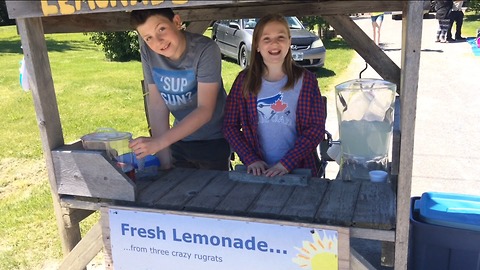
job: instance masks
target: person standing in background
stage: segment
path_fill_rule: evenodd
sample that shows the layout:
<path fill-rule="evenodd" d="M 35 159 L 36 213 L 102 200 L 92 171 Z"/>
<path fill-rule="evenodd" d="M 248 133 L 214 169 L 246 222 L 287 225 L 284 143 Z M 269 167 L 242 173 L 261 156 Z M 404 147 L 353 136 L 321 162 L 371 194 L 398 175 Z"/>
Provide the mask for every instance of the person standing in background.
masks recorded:
<path fill-rule="evenodd" d="M 373 32 L 373 40 L 378 47 L 380 43 L 381 30 L 381 27 L 383 22 L 384 16 L 384 12 L 374 12 L 376 13 L 371 13 L 371 17 Z"/>
<path fill-rule="evenodd" d="M 455 41 L 459 42 L 460 41 L 464 41 L 467 39 L 461 36 L 461 29 L 463 24 L 464 14 L 462 10 L 463 2 L 465 1 L 453 1 L 453 4 L 450 16 L 450 20 L 449 27 L 447 34 L 447 41 L 451 42 Z M 455 39 L 452 39 L 452 34 L 451 32 L 454 22 L 456 26 Z"/>
<path fill-rule="evenodd" d="M 437 0 L 436 3 L 435 10 L 436 8 L 436 19 L 438 20 L 439 24 L 439 29 L 437 30 L 436 41 L 437 42 L 445 43 L 448 42 L 447 39 L 447 33 L 450 23 L 450 18 L 451 12 L 453 5 L 453 1 L 451 0 Z"/>

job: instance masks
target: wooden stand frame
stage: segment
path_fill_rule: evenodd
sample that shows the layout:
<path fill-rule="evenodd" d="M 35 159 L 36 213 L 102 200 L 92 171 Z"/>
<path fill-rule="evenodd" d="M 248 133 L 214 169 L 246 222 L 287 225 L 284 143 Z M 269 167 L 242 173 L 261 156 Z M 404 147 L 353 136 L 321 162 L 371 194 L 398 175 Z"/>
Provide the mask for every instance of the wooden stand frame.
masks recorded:
<path fill-rule="evenodd" d="M 62 243 L 63 251 L 66 257 L 61 269 L 83 269 L 89 261 L 100 249 L 99 240 L 101 232 L 98 224 L 81 240 L 79 222 L 91 212 L 87 206 L 81 211 L 60 196 L 55 165 L 55 156 L 52 151 L 65 145 L 44 34 L 64 32 L 115 31 L 130 29 L 127 11 L 135 9 L 143 9 L 159 7 L 171 7 L 180 13 L 184 20 L 191 21 L 188 30 L 202 33 L 212 20 L 245 17 L 260 17 L 267 11 L 299 16 L 316 15 L 322 16 L 383 78 L 397 84 L 400 95 L 400 129 L 394 142 L 393 168 L 398 168 L 396 229 L 393 237 L 385 237 L 395 243 L 394 269 L 406 269 L 407 261 L 410 199 L 417 91 L 418 84 L 423 6 L 422 1 L 340 1 L 308 0 L 299 2 L 294 0 L 271 1 L 265 0 L 179 1 L 145 1 L 141 4 L 132 1 L 54 1 L 6 1 L 9 17 L 17 20 L 18 30 L 21 36 L 27 70 L 30 75 L 30 82 L 41 140 L 49 178 L 55 213 Z M 349 17 L 348 14 L 399 10 L 403 11 L 402 34 L 402 60 L 401 68 L 397 67 Z M 362 260 L 355 260 L 351 265 L 352 269 L 361 264 Z"/>

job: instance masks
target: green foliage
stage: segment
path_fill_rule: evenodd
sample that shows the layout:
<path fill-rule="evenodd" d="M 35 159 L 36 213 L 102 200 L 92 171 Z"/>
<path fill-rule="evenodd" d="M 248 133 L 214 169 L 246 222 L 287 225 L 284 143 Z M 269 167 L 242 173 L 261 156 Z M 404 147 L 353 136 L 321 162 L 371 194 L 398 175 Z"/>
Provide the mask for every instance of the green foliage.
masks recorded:
<path fill-rule="evenodd" d="M 304 16 L 306 17 L 301 17 L 299 18 L 304 26 L 309 30 L 312 31 L 315 29 L 319 30 L 318 31 L 318 36 L 323 39 L 331 39 L 332 37 L 328 35 L 327 34 L 330 27 L 330 26 L 322 17 L 318 16 Z"/>
<path fill-rule="evenodd" d="M 91 42 L 92 41 L 97 45 L 101 45 L 107 59 L 113 61 L 124 62 L 132 60 L 140 60 L 139 45 L 138 36 L 135 31 L 124 31 L 122 32 L 103 32 L 89 33 Z"/>
<path fill-rule="evenodd" d="M 467 7 L 467 11 L 471 11 L 475 13 L 475 15 L 476 15 L 480 14 L 480 0 L 469 0 L 467 3 L 468 9 Z"/>

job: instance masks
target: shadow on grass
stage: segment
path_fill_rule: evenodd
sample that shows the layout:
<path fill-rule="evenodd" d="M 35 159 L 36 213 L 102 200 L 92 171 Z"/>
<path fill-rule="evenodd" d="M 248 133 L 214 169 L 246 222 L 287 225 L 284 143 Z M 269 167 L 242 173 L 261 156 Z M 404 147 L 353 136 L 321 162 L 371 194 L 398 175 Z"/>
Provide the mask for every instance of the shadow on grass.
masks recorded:
<path fill-rule="evenodd" d="M 222 60 L 223 60 L 230 63 L 235 64 L 239 65 L 238 64 L 237 61 L 235 59 L 228 57 L 222 55 Z"/>
<path fill-rule="evenodd" d="M 47 50 L 50 52 L 62 52 L 76 50 L 82 50 L 91 49 L 91 47 L 95 46 L 92 41 L 90 48 L 85 42 L 71 41 L 58 41 L 51 39 L 47 38 L 46 42 L 47 46 Z M 23 51 L 21 47 L 21 40 L 0 40 L 0 53 L 4 53 L 23 54 Z"/>
<path fill-rule="evenodd" d="M 473 22 L 480 21 L 480 14 L 476 14 L 478 15 L 465 15 L 464 20 L 464 21 Z"/>
<path fill-rule="evenodd" d="M 321 68 L 317 68 L 315 69 L 309 68 L 307 69 L 314 73 L 315 73 L 317 78 L 326 78 L 335 76 L 337 74 L 332 70 L 327 69 L 323 67 Z"/>
<path fill-rule="evenodd" d="M 335 38 L 333 39 L 327 39 L 323 40 L 324 45 L 327 51 L 327 56 L 329 50 L 341 50 L 343 49 L 348 50 L 352 48 L 342 39 L 340 38 Z M 337 75 L 335 71 L 322 67 L 323 68 L 312 69 L 308 69 L 311 71 L 315 73 L 317 78 L 325 78 L 332 77 Z"/>
<path fill-rule="evenodd" d="M 333 39 L 329 39 L 323 40 L 324 45 L 327 50 L 327 54 L 329 49 L 350 49 L 352 48 L 342 39 L 340 38 L 335 38 Z"/>

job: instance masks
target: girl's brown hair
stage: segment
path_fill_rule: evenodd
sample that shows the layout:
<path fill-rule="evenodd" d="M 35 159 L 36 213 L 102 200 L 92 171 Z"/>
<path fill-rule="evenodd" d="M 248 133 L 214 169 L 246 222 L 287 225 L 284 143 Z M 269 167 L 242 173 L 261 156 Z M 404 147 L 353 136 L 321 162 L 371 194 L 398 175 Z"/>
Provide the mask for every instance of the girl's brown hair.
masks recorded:
<path fill-rule="evenodd" d="M 245 98 L 250 93 L 257 96 L 260 91 L 263 72 L 267 67 L 264 63 L 263 58 L 260 53 L 256 49 L 258 46 L 261 36 L 266 25 L 271 22 L 280 22 L 286 29 L 288 34 L 288 38 L 291 38 L 289 26 L 283 15 L 277 14 L 270 14 L 261 18 L 256 25 L 253 33 L 252 50 L 250 57 L 250 64 L 246 71 L 246 79 L 242 91 Z M 294 87 L 295 82 L 302 76 L 304 69 L 296 64 L 292 57 L 291 49 L 290 48 L 283 62 L 283 69 L 287 77 L 287 81 L 282 90 L 290 89 Z"/>

